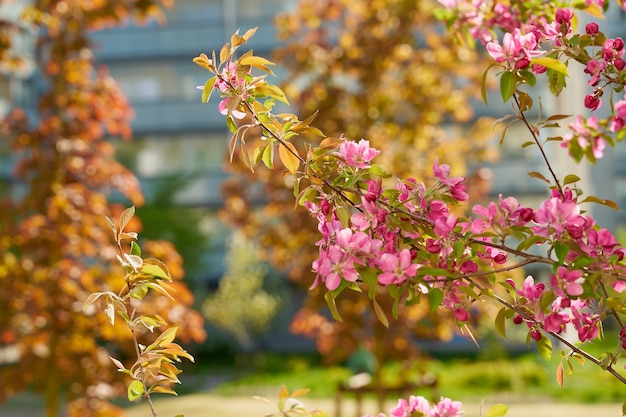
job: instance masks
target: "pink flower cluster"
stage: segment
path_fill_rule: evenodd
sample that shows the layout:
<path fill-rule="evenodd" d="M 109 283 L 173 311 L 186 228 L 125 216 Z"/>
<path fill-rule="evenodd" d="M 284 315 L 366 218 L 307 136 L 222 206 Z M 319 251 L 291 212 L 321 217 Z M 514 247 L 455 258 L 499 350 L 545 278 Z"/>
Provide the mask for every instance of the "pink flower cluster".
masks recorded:
<path fill-rule="evenodd" d="M 495 41 L 488 42 L 486 46 L 487 51 L 492 58 L 497 62 L 506 64 L 507 68 L 512 69 L 523 69 L 529 67 L 531 59 L 545 54 L 545 52 L 538 50 L 539 45 L 535 33 L 522 34 L 519 28 L 515 28 L 512 34 L 508 32 L 504 34 L 502 45 Z"/>
<path fill-rule="evenodd" d="M 626 62 L 623 58 L 625 49 L 623 39 L 619 37 L 614 39 L 607 39 L 604 43 L 600 51 L 586 65 L 584 72 L 589 75 L 588 85 L 594 87 L 594 91 L 590 94 L 586 95 L 584 101 L 585 107 L 593 111 L 601 107 L 602 103 L 601 98 L 607 85 L 611 83 L 615 73 L 623 71 L 626 66 Z M 586 33 L 594 37 L 597 32 L 597 24 L 588 24 L 586 27 Z M 619 123 L 611 126 L 612 129 L 617 128 Z M 622 123 L 619 128 L 623 127 Z"/>
<path fill-rule="evenodd" d="M 597 116 L 593 116 L 586 119 L 579 115 L 574 122 L 568 125 L 573 132 L 564 136 L 560 146 L 566 148 L 570 148 L 570 154 L 573 154 L 572 149 L 575 146 L 583 152 L 590 149 L 594 158 L 599 159 L 603 157 L 606 144 L 600 133 L 600 128 Z M 574 144 L 571 140 L 575 140 Z M 616 103 L 616 108 L 618 103 Z"/>
<path fill-rule="evenodd" d="M 246 83 L 244 79 L 239 77 L 236 70 L 236 64 L 232 62 L 228 62 L 217 79 L 214 88 L 219 90 L 220 92 L 225 93 L 231 92 L 233 89 L 238 90 L 243 89 Z M 232 100 L 236 100 L 239 101 L 241 96 L 245 99 L 247 95 L 245 91 L 241 91 L 241 95 L 237 94 L 234 96 L 228 95 L 222 99 L 218 106 L 219 113 L 226 116 L 229 112 L 228 107 Z M 235 119 L 242 119 L 245 117 L 246 113 L 235 108 L 230 111 L 230 112 Z"/>
<path fill-rule="evenodd" d="M 340 155 L 348 166 L 355 168 L 365 169 L 370 167 L 369 162 L 380 153 L 380 151 L 369 146 L 369 141 L 362 139 L 358 143 L 348 140 L 346 140 L 340 144 L 338 155 Z"/>
<path fill-rule="evenodd" d="M 580 271 L 570 271 L 563 267 L 558 267 L 557 274 L 553 274 L 550 280 L 551 290 L 556 290 L 557 296 L 546 311 L 541 307 L 542 297 L 547 291 L 546 285 L 542 282 L 536 283 L 531 276 L 527 277 L 523 284 L 521 289 L 515 290 L 516 304 L 523 309 L 533 319 L 529 320 L 517 314 L 512 321 L 516 324 L 526 323 L 530 330 L 530 336 L 537 341 L 542 337 L 540 329 L 558 334 L 564 333 L 568 324 L 572 325 L 577 332 L 579 341 L 583 342 L 594 339 L 598 336 L 600 321 L 600 314 L 596 312 L 594 304 L 590 300 L 574 299 L 568 298 L 568 296 L 582 294 L 582 287 L 579 282 L 581 278 Z M 507 281 L 514 290 L 516 286 L 512 280 Z M 563 288 L 569 293 L 564 293 Z"/>
<path fill-rule="evenodd" d="M 401 398 L 398 401 L 397 405 L 390 410 L 390 417 L 410 417 L 414 416 L 431 417 L 457 417 L 463 415 L 462 403 L 458 401 L 454 401 L 448 398 L 442 397 L 438 403 L 434 404 L 430 404 L 428 400 L 422 396 L 410 396 L 408 400 Z M 383 413 L 379 413 L 377 417 L 388 417 Z M 363 417 L 372 417 L 369 413 Z"/>

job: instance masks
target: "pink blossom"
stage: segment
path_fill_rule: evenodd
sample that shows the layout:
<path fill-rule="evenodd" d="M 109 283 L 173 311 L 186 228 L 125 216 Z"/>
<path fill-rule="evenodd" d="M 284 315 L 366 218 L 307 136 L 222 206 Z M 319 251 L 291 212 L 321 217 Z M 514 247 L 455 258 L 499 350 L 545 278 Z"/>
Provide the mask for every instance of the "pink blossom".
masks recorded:
<path fill-rule="evenodd" d="M 411 255 L 409 249 L 402 249 L 398 254 L 388 253 L 382 254 L 378 263 L 379 267 L 383 272 L 378 276 L 378 280 L 381 284 L 388 285 L 401 283 L 415 276 L 419 267 L 418 264 L 411 263 Z"/>
<path fill-rule="evenodd" d="M 573 316 L 572 323 L 578 334 L 579 340 L 583 342 L 597 338 L 599 331 L 599 325 L 600 319 L 599 315 L 582 312 L 578 309 L 572 309 L 572 314 Z"/>
<path fill-rule="evenodd" d="M 570 322 L 570 318 L 568 314 L 564 312 L 552 312 L 545 317 L 543 323 L 543 327 L 545 331 L 557 333 L 557 334 L 562 333 L 565 329 L 566 324 Z"/>
<path fill-rule="evenodd" d="M 562 236 L 568 226 L 575 225 L 581 225 L 585 223 L 584 217 L 580 215 L 580 207 L 574 202 L 569 200 L 565 201 L 557 197 L 553 197 L 547 200 L 544 200 L 534 214 L 534 221 L 537 225 L 530 228 L 537 234 L 544 237 L 549 237 L 552 235 L 556 238 Z"/>
<path fill-rule="evenodd" d="M 441 398 L 439 402 L 433 408 L 430 415 L 432 417 L 454 417 L 462 415 L 462 403 L 458 401 L 454 401 L 448 398 Z"/>
<path fill-rule="evenodd" d="M 491 42 L 487 43 L 486 48 L 489 54 L 496 62 L 503 63 L 507 63 L 507 67 L 514 67 L 516 61 L 523 59 L 531 59 L 542 55 L 546 52 L 537 50 L 538 46 L 537 38 L 534 33 L 522 34 L 519 28 L 515 28 L 512 33 L 508 32 L 504 35 L 501 46 L 498 42 Z"/>
<path fill-rule="evenodd" d="M 346 164 L 352 167 L 364 169 L 370 167 L 369 163 L 374 157 L 380 153 L 380 151 L 369 146 L 369 141 L 362 139 L 357 143 L 349 140 L 347 140 L 341 143 L 339 149 L 339 155 L 344 158 Z"/>
<path fill-rule="evenodd" d="M 559 266 L 557 269 L 556 274 L 552 274 L 551 277 L 550 282 L 556 294 L 563 297 L 572 296 L 580 296 L 583 292 L 583 288 L 579 281 L 582 276 L 582 271 L 578 270 L 569 270 L 563 266 Z"/>
<path fill-rule="evenodd" d="M 517 291 L 517 294 L 527 299 L 531 303 L 539 300 L 545 289 L 545 284 L 541 283 L 535 284 L 533 276 L 528 276 L 524 282 L 521 290 Z"/>

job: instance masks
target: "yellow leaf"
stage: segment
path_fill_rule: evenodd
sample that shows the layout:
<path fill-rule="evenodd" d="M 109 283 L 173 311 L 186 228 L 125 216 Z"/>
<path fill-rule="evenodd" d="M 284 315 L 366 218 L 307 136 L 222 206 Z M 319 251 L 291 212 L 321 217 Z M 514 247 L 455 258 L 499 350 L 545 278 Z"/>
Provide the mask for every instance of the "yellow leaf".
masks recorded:
<path fill-rule="evenodd" d="M 281 161 L 291 174 L 296 174 L 300 164 L 300 160 L 296 149 L 294 145 L 290 142 L 282 142 L 279 147 L 279 156 Z"/>
<path fill-rule="evenodd" d="M 560 61 L 556 59 L 548 57 L 539 57 L 531 59 L 531 63 L 543 66 L 565 75 L 568 75 L 567 67 Z"/>
<path fill-rule="evenodd" d="M 600 19 L 604 19 L 604 14 L 602 9 L 598 4 L 592 3 L 584 9 L 584 11 L 592 16 L 593 16 Z"/>

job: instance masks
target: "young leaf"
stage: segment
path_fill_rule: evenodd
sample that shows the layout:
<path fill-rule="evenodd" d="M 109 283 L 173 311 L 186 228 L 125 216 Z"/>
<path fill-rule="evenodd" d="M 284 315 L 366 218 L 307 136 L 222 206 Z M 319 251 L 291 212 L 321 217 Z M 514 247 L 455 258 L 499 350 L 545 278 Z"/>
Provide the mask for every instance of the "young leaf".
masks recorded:
<path fill-rule="evenodd" d="M 343 321 L 338 311 L 334 297 L 332 292 L 328 291 L 325 295 L 324 297 L 327 303 L 330 310 L 332 316 L 335 320 L 339 322 L 343 322 Z"/>
<path fill-rule="evenodd" d="M 564 370 L 562 361 L 561 361 L 558 366 L 556 372 L 556 379 L 559 386 L 561 388 L 563 387 L 564 375 Z"/>
<path fill-rule="evenodd" d="M 163 332 L 155 341 L 151 346 L 157 347 L 166 345 L 172 343 L 175 338 L 176 333 L 178 329 L 177 327 L 171 327 Z"/>
<path fill-rule="evenodd" d="M 498 312 L 495 321 L 495 327 L 499 334 L 504 338 L 506 338 L 506 334 L 505 319 L 506 308 L 502 307 Z"/>
<path fill-rule="evenodd" d="M 567 174 L 563 181 L 564 185 L 568 185 L 579 181 L 582 179 L 576 175 L 572 174 L 569 174 L 568 176 Z"/>
<path fill-rule="evenodd" d="M 172 279 L 168 272 L 165 271 L 161 266 L 151 263 L 144 263 L 140 270 L 144 274 L 150 275 L 171 281 Z"/>
<path fill-rule="evenodd" d="M 551 360 L 552 348 L 551 342 L 549 338 L 545 336 L 541 337 L 536 343 L 537 349 L 540 355 L 547 361 Z"/>
<path fill-rule="evenodd" d="M 131 220 L 134 215 L 135 211 L 135 207 L 131 206 L 124 210 L 121 214 L 119 220 L 119 232 L 123 231 L 126 226 L 130 220 Z"/>
<path fill-rule="evenodd" d="M 532 171 L 527 173 L 528 176 L 539 179 L 549 184 L 550 184 L 550 180 L 546 179 L 544 175 L 538 172 Z"/>
<path fill-rule="evenodd" d="M 486 105 L 488 104 L 487 89 L 487 81 L 488 73 L 490 70 L 495 64 L 491 64 L 485 71 L 483 74 L 481 82 L 481 96 L 483 100 L 483 101 Z"/>
<path fill-rule="evenodd" d="M 133 380 L 129 386 L 128 387 L 128 398 L 130 402 L 134 401 L 143 395 L 144 391 L 144 386 L 142 382 L 138 380 Z"/>
<path fill-rule="evenodd" d="M 375 313 L 380 322 L 386 327 L 388 328 L 389 326 L 389 322 L 383 310 L 376 300 L 374 299 L 372 300 Z"/>
<path fill-rule="evenodd" d="M 202 103 L 206 103 L 209 101 L 217 79 L 217 75 L 207 80 L 203 88 L 202 97 Z"/>
<path fill-rule="evenodd" d="M 132 241 L 131 244 L 131 255 L 139 256 L 140 258 L 141 254 L 141 250 L 138 244 L 134 241 Z"/>

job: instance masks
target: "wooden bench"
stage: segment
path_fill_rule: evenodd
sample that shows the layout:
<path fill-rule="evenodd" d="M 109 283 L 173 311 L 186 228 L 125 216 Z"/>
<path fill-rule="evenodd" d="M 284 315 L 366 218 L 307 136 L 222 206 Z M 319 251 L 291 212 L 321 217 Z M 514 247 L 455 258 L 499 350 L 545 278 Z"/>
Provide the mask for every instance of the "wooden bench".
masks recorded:
<path fill-rule="evenodd" d="M 342 413 L 342 404 L 343 398 L 347 395 L 353 395 L 356 402 L 356 408 L 355 417 L 363 417 L 363 405 L 364 395 L 373 394 L 377 402 L 378 410 L 369 410 L 371 415 L 375 417 L 380 412 L 387 412 L 384 409 L 384 403 L 386 399 L 396 399 L 402 397 L 408 399 L 408 397 L 425 388 L 430 390 L 430 400 L 438 400 L 438 385 L 437 378 L 433 375 L 427 374 L 420 380 L 416 382 L 407 382 L 393 386 L 378 386 L 371 383 L 371 377 L 368 379 L 365 375 L 370 376 L 367 374 L 357 374 L 345 382 L 339 384 L 335 400 L 335 417 L 341 417 Z"/>

